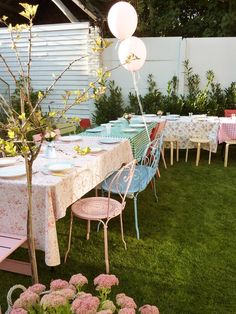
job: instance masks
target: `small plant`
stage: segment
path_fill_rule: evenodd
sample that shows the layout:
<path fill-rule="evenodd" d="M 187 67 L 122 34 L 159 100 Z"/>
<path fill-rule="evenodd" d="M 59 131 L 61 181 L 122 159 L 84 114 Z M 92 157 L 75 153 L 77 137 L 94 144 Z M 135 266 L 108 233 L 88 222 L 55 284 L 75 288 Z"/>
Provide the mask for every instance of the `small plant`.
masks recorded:
<path fill-rule="evenodd" d="M 71 277 L 69 281 L 58 279 L 52 281 L 50 285 L 50 291 L 45 291 L 47 287 L 41 284 L 36 284 L 26 289 L 14 303 L 10 314 L 39 314 L 43 313 L 54 314 L 99 314 L 110 314 L 114 313 L 123 314 L 133 314 L 137 313 L 137 306 L 134 300 L 130 297 L 123 293 L 116 294 L 115 302 L 109 299 L 109 295 L 112 287 L 119 284 L 118 278 L 114 275 L 101 274 L 94 279 L 95 290 L 99 292 L 97 296 L 82 291 L 84 285 L 88 283 L 87 278 L 81 274 L 76 274 Z M 138 309 L 139 313 L 144 314 L 159 314 L 158 307 L 146 304 Z"/>
<path fill-rule="evenodd" d="M 173 76 L 173 78 L 168 82 L 167 91 L 167 95 L 163 96 L 164 111 L 166 112 L 175 113 L 179 113 L 180 115 L 182 108 L 182 102 L 178 95 L 177 91 L 178 89 L 178 80 L 177 76 Z"/>
<path fill-rule="evenodd" d="M 118 118 L 122 116 L 124 112 L 123 100 L 122 95 L 121 88 L 117 86 L 115 86 L 115 82 L 112 80 L 113 81 L 109 81 L 107 88 L 107 93 L 102 95 L 99 99 L 95 100 L 95 105 L 96 109 L 93 115 L 93 120 L 95 124 L 99 125 Z"/>

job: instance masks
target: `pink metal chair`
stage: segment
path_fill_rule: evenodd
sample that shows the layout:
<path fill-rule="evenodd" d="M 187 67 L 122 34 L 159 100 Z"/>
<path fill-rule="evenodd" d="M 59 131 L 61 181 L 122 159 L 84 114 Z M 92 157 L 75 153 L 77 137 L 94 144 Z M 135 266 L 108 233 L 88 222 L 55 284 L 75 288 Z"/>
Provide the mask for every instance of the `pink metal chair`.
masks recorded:
<path fill-rule="evenodd" d="M 231 117 L 232 114 L 236 114 L 236 109 L 225 109 L 224 112 L 224 116 L 227 117 Z"/>
<path fill-rule="evenodd" d="M 86 129 L 91 128 L 91 122 L 89 118 L 83 118 L 85 119 L 81 119 L 80 124 L 81 129 L 85 130 Z"/>
<path fill-rule="evenodd" d="M 89 239 L 90 229 L 90 221 L 97 221 L 103 224 L 104 232 L 104 253 L 105 257 L 106 273 L 109 273 L 109 267 L 108 244 L 108 224 L 111 219 L 120 215 L 121 236 L 126 250 L 126 243 L 124 239 L 123 228 L 122 213 L 125 207 L 125 199 L 133 177 L 135 168 L 136 160 L 133 161 L 122 167 L 115 175 L 112 180 L 109 184 L 108 197 L 92 197 L 81 199 L 77 201 L 72 205 L 71 210 L 71 214 L 69 234 L 68 247 L 65 257 L 64 262 L 66 262 L 71 246 L 71 242 L 73 219 L 75 215 L 78 218 L 84 219 L 88 221 L 87 230 L 87 240 Z M 111 187 L 114 191 L 114 186 L 120 198 L 120 201 L 111 198 Z M 121 186 L 121 180 L 122 182 L 122 195 L 120 190 Z M 123 190 L 125 184 L 125 191 Z"/>

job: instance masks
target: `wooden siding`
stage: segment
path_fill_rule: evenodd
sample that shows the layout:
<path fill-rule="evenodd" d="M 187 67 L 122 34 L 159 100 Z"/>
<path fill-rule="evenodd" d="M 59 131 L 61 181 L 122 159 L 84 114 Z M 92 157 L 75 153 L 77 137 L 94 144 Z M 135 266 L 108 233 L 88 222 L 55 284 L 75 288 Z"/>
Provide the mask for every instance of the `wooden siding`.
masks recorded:
<path fill-rule="evenodd" d="M 43 103 L 42 107 L 44 112 L 48 111 L 49 107 L 53 110 L 63 108 L 64 104 L 62 98 L 66 89 L 71 91 L 86 88 L 88 84 L 93 76 L 94 69 L 98 67 L 99 63 L 99 59 L 95 55 L 91 53 L 91 44 L 97 35 L 97 30 L 89 27 L 88 21 L 83 23 L 61 24 L 34 26 L 33 31 L 32 65 L 31 78 L 34 91 L 44 91 L 53 82 L 53 78 L 60 74 L 70 62 L 82 56 L 89 56 L 74 64 L 65 74 L 55 86 L 52 92 Z M 0 29 L 0 51 L 7 61 L 15 75 L 19 77 L 19 65 L 16 59 L 14 50 L 11 49 L 11 43 L 9 34 L 6 29 Z M 78 116 L 82 118 L 90 117 L 93 106 L 92 102 L 88 102 L 74 107 L 68 112 L 68 116 Z M 24 63 L 24 68 L 27 61 L 27 33 L 22 33 L 21 38 L 18 42 L 18 47 L 21 58 Z M 0 78 L 2 78 L 10 84 L 11 92 L 13 92 L 15 87 L 12 80 L 3 63 L 0 63 Z M 1 86 L 0 87 L 0 92 L 3 92 Z"/>

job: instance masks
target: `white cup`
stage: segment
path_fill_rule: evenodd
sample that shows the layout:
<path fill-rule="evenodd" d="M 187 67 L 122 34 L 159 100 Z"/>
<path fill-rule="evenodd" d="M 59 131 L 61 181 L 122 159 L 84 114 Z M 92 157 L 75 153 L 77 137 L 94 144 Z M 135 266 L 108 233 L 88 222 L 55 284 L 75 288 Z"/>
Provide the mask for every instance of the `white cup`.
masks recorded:
<path fill-rule="evenodd" d="M 107 123 L 109 124 L 106 124 L 106 131 L 107 135 L 110 135 L 111 133 L 111 124 Z"/>

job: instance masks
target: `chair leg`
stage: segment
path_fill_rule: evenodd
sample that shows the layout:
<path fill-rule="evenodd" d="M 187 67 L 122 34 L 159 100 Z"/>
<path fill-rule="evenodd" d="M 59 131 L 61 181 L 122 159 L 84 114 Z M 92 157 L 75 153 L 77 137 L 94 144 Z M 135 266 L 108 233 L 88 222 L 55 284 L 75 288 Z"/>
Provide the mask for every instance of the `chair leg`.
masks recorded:
<path fill-rule="evenodd" d="M 153 183 L 154 195 L 156 199 L 156 202 L 158 202 L 157 188 L 156 184 L 155 177 L 153 179 Z"/>
<path fill-rule="evenodd" d="M 73 223 L 73 218 L 74 216 L 72 210 L 71 212 L 70 227 L 69 232 L 68 247 L 68 248 L 65 255 L 64 259 L 64 263 L 66 263 L 67 259 L 71 246 L 72 229 Z"/>
<path fill-rule="evenodd" d="M 187 146 L 186 151 L 185 162 L 189 161 L 188 160 L 188 152 L 189 148 L 188 147 L 188 143 Z"/>
<path fill-rule="evenodd" d="M 156 174 L 160 179 L 161 175 L 159 169 L 158 169 Z"/>
<path fill-rule="evenodd" d="M 211 145 L 209 142 L 209 156 L 208 163 L 210 166 L 211 162 Z"/>
<path fill-rule="evenodd" d="M 165 155 L 164 146 L 161 151 L 161 154 L 163 162 L 165 168 L 166 170 L 167 166 L 165 158 Z"/>
<path fill-rule="evenodd" d="M 125 241 L 124 238 L 123 223 L 122 212 L 120 215 L 120 219 L 121 233 L 122 241 L 124 244 L 125 250 L 127 250 L 127 246 Z"/>
<path fill-rule="evenodd" d="M 227 167 L 228 159 L 229 145 L 229 143 L 226 143 L 225 148 L 224 164 L 224 167 Z"/>
<path fill-rule="evenodd" d="M 87 231 L 86 238 L 88 241 L 90 237 L 90 233 L 91 223 L 89 219 L 87 222 Z"/>
<path fill-rule="evenodd" d="M 108 248 L 108 230 L 107 232 L 108 227 L 105 223 L 103 226 L 104 228 L 104 249 L 105 259 L 106 273 L 109 274 L 109 263 Z"/>
<path fill-rule="evenodd" d="M 174 151 L 173 142 L 172 140 L 170 143 L 170 161 L 171 167 L 173 164 L 173 155 Z"/>
<path fill-rule="evenodd" d="M 138 222 L 138 214 L 137 210 L 138 212 L 137 207 L 137 195 L 135 195 L 134 198 L 134 209 L 135 221 L 136 235 L 137 239 L 140 239 L 140 236 Z"/>
<path fill-rule="evenodd" d="M 101 223 L 100 221 L 97 225 L 97 232 L 99 232 Z"/>
<path fill-rule="evenodd" d="M 197 145 L 197 151 L 196 162 L 196 166 L 198 166 L 199 165 L 200 155 L 201 144 L 199 142 Z"/>
<path fill-rule="evenodd" d="M 179 160 L 179 145 L 177 140 L 176 142 L 176 157 L 177 163 Z"/>

